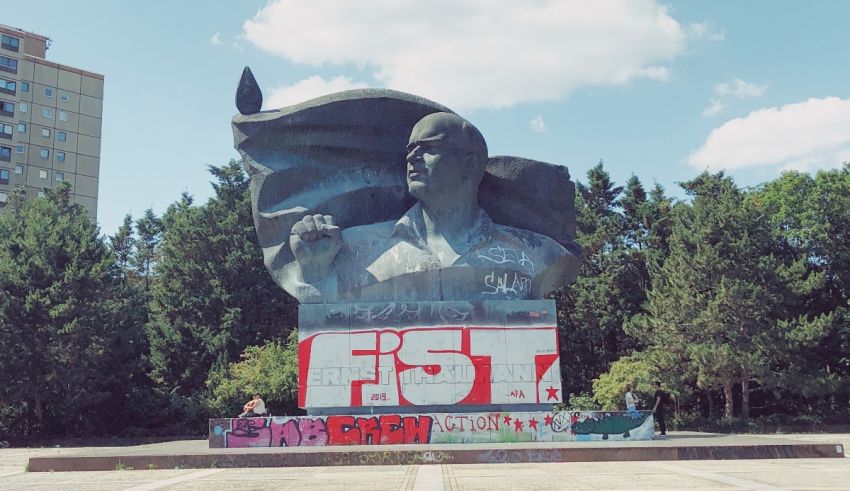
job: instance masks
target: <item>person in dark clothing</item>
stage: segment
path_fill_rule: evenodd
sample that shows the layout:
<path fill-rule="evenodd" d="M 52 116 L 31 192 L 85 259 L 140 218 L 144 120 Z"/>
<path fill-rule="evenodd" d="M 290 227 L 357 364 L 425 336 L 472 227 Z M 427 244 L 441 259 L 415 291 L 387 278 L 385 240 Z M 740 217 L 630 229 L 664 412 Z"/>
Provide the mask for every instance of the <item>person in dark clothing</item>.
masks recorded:
<path fill-rule="evenodd" d="M 655 386 L 656 390 L 654 396 L 653 416 L 658 423 L 660 432 L 659 438 L 663 439 L 667 438 L 666 432 L 665 413 L 665 402 L 668 396 L 662 389 L 660 381 L 655 381 L 653 385 Z"/>

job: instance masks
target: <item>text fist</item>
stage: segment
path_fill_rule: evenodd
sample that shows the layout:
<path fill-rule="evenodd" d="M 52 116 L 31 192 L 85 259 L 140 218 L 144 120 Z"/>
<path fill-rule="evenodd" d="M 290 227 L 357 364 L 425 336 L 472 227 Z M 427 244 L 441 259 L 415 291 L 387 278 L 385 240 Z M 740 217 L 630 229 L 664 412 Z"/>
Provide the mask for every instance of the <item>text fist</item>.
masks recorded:
<path fill-rule="evenodd" d="M 290 237 L 290 246 L 299 265 L 305 282 L 310 283 L 315 283 L 322 280 L 328 275 L 332 262 L 342 246 L 342 240 L 341 229 L 333 224 L 333 216 L 316 214 L 314 215 L 307 215 L 293 225 Z"/>

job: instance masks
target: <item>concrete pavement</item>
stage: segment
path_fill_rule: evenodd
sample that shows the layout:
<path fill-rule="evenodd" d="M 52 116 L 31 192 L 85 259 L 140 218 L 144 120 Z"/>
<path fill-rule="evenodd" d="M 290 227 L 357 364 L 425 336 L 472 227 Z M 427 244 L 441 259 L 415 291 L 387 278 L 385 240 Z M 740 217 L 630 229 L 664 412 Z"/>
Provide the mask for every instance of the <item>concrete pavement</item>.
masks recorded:
<path fill-rule="evenodd" d="M 781 459 L 759 460 L 535 463 L 513 464 L 360 466 L 227 469 L 122 470 L 95 472 L 26 473 L 24 468 L 30 456 L 66 455 L 88 450 L 76 448 L 49 448 L 45 449 L 0 449 L 0 490 L 155 490 L 159 489 L 215 491 L 229 489 L 252 490 L 299 490 L 334 489 L 350 491 L 361 490 L 511 490 L 532 489 L 536 491 L 560 489 L 631 490 L 658 489 L 753 490 L 850 490 L 850 459 Z M 850 445 L 850 434 L 837 435 L 782 435 L 786 438 Z"/>

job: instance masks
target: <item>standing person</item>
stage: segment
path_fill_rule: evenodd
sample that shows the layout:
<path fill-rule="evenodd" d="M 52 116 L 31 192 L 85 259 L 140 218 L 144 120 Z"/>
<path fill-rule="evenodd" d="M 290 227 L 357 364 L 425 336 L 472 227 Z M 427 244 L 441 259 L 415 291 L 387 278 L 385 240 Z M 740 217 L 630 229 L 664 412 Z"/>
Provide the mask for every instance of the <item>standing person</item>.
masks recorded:
<path fill-rule="evenodd" d="M 662 389 L 660 381 L 655 381 L 653 385 L 656 389 L 654 397 L 653 415 L 659 425 L 660 434 L 657 436 L 661 439 L 666 439 L 667 437 L 666 433 L 665 412 L 665 402 L 668 396 Z"/>
<path fill-rule="evenodd" d="M 243 413 L 239 415 L 240 418 L 253 417 L 257 417 L 262 416 L 266 414 L 266 410 L 265 406 L 260 394 L 256 393 L 257 394 L 253 394 L 252 400 L 248 401 L 243 407 Z"/>
<path fill-rule="evenodd" d="M 626 406 L 628 411 L 636 411 L 637 409 L 636 407 L 639 401 L 637 397 L 633 394 L 633 385 L 629 382 L 626 387 L 625 398 Z"/>

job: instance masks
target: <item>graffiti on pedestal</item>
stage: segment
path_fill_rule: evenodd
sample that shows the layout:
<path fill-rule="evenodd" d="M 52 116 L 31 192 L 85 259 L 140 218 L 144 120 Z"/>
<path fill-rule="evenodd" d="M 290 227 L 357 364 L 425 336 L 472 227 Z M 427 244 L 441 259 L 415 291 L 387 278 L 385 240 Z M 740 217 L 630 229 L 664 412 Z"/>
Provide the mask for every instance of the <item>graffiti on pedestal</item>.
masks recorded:
<path fill-rule="evenodd" d="M 621 440 L 651 440 L 653 433 L 653 419 L 649 411 L 621 412 L 582 412 L 538 411 L 533 412 L 447 413 L 433 413 L 413 415 L 393 414 L 370 416 L 354 416 L 350 415 L 249 418 L 241 419 L 218 419 L 210 421 L 210 448 L 278 447 L 348 445 L 379 445 L 445 443 L 490 443 L 532 441 Z"/>
<path fill-rule="evenodd" d="M 507 404 L 561 402 L 557 330 L 555 326 L 527 327 L 487 327 L 440 326 L 399 329 L 372 329 L 317 333 L 301 339 L 299 345 L 299 407 L 334 407 Z"/>

